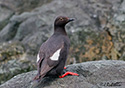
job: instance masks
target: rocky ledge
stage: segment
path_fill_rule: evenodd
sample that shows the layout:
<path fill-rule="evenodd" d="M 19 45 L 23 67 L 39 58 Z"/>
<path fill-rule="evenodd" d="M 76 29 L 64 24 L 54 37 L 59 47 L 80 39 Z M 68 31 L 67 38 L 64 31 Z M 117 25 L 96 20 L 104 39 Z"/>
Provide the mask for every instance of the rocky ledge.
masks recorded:
<path fill-rule="evenodd" d="M 0 84 L 0 88 L 125 88 L 125 61 L 109 60 L 103 60 L 99 61 L 95 61 L 87 62 L 76 64 L 71 65 L 67 66 L 67 69 L 63 71 L 70 71 L 78 73 L 81 76 L 68 76 L 64 78 L 61 78 L 47 77 L 43 79 L 42 80 L 42 81 L 38 83 L 39 82 L 32 81 L 33 77 L 36 75 L 37 71 L 33 71 L 21 74 L 18 75 L 14 77 L 5 83 L 1 85 Z"/>

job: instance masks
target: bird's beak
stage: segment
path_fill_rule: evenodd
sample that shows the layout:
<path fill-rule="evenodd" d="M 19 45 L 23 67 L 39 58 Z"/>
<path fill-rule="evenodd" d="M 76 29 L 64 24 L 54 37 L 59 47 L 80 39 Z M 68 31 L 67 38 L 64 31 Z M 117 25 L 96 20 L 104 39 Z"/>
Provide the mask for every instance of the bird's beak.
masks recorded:
<path fill-rule="evenodd" d="M 76 20 L 74 18 L 70 18 L 69 17 L 68 22 Z"/>

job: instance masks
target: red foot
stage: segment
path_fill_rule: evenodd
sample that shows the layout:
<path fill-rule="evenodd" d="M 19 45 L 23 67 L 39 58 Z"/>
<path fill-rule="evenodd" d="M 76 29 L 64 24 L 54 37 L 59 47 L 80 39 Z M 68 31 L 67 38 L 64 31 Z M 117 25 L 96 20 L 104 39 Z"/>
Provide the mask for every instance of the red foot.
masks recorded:
<path fill-rule="evenodd" d="M 66 67 L 63 68 L 66 69 Z"/>
<path fill-rule="evenodd" d="M 67 72 L 61 76 L 58 77 L 61 78 L 62 78 L 70 74 L 70 75 L 79 76 L 79 74 L 71 72 Z"/>

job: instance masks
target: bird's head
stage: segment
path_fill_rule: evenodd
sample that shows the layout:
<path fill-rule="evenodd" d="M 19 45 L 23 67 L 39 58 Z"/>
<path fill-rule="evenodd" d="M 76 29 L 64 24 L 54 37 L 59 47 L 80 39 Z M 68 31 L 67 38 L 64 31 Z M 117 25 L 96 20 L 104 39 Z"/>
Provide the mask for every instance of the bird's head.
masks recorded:
<path fill-rule="evenodd" d="M 75 18 L 69 18 L 64 16 L 60 16 L 58 17 L 57 17 L 54 24 L 55 26 L 59 26 L 63 27 L 64 26 L 68 23 L 75 20 L 73 19 Z"/>

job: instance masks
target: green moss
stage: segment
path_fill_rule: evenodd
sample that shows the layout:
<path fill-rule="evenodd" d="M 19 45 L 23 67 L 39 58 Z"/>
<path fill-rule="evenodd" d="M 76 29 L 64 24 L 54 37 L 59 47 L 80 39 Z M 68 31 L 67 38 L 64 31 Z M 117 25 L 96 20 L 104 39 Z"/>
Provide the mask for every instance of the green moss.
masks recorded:
<path fill-rule="evenodd" d="M 31 64 L 28 62 L 23 62 L 23 63 L 16 60 L 12 60 L 8 61 L 6 64 L 2 64 L 0 67 L 1 68 L 0 73 L 0 84 L 1 84 L 10 79 L 16 75 L 19 75 L 17 74 L 28 72 L 35 69 L 35 67 Z"/>
<path fill-rule="evenodd" d="M 0 32 L 8 23 L 9 19 L 7 19 L 1 22 L 0 23 Z"/>
<path fill-rule="evenodd" d="M 23 46 L 22 45 L 15 42 L 11 43 L 5 43 L 5 45 L 1 44 L 0 47 L 0 61 L 7 61 L 11 59 L 16 59 L 20 56 L 24 54 L 25 51 Z"/>

